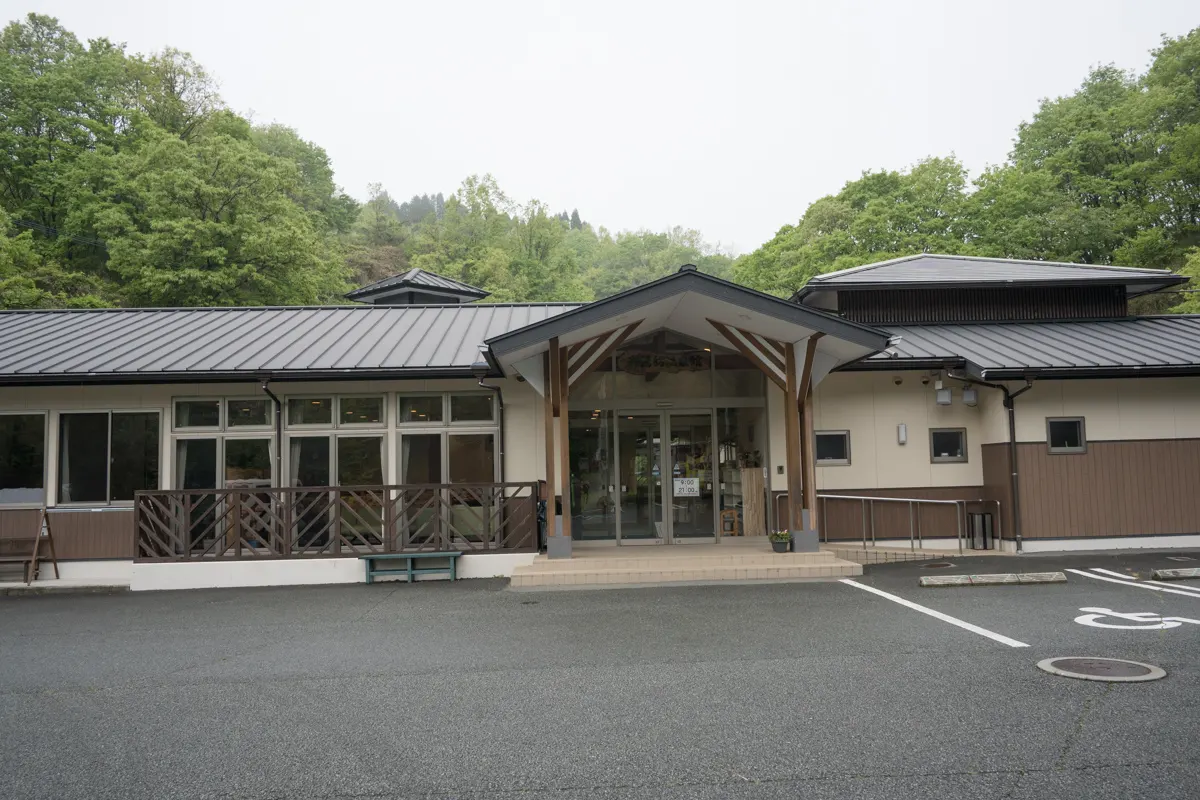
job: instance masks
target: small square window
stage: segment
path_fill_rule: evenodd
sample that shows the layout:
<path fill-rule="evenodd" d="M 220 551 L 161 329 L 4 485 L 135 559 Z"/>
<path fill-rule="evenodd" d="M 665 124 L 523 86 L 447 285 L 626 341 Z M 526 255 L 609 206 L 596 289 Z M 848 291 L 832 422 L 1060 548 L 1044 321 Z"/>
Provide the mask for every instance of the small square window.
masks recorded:
<path fill-rule="evenodd" d="M 399 396 L 399 422 L 405 423 L 428 422 L 441 422 L 443 418 L 443 396 Z"/>
<path fill-rule="evenodd" d="M 931 454 L 931 459 L 933 463 L 956 462 L 967 462 L 966 429 L 959 428 L 957 429 L 934 429 L 930 430 Z"/>
<path fill-rule="evenodd" d="M 490 421 L 494 420 L 493 409 L 493 399 L 492 395 L 471 394 L 467 395 L 452 395 L 450 399 L 452 422 L 481 421 Z"/>
<path fill-rule="evenodd" d="M 175 402 L 175 427 L 180 429 L 189 428 L 220 428 L 220 412 L 221 400 L 183 400 Z"/>
<path fill-rule="evenodd" d="M 1086 442 L 1083 418 L 1047 418 L 1047 440 L 1050 453 L 1079 453 L 1086 452 Z"/>
<path fill-rule="evenodd" d="M 339 399 L 339 424 L 348 425 L 355 425 L 378 424 L 383 422 L 384 406 L 384 399 L 380 396 L 374 397 L 344 397 Z"/>
<path fill-rule="evenodd" d="M 271 425 L 271 400 L 262 398 L 244 400 L 232 399 L 226 401 L 226 413 L 227 425 L 231 427 L 257 426 L 262 427 Z"/>
<path fill-rule="evenodd" d="M 848 431 L 820 431 L 815 434 L 815 447 L 816 461 L 818 465 L 850 465 L 850 436 Z"/>
<path fill-rule="evenodd" d="M 287 402 L 289 425 L 331 425 L 333 420 L 332 407 L 332 398 L 290 398 Z"/>

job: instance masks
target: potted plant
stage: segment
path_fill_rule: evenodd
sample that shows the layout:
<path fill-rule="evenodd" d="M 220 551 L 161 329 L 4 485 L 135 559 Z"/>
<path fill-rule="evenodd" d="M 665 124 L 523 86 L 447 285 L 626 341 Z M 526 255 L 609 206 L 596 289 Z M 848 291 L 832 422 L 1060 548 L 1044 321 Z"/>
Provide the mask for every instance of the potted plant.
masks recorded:
<path fill-rule="evenodd" d="M 791 539 L 791 534 L 790 530 L 772 531 L 768 537 L 771 541 L 774 552 L 779 553 L 784 553 L 789 552 Z"/>

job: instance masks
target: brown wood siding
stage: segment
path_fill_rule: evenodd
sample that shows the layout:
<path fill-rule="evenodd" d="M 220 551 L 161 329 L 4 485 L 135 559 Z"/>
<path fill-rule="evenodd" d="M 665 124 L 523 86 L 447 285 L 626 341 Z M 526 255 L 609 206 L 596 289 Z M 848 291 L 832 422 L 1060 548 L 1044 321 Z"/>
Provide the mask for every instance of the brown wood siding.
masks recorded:
<path fill-rule="evenodd" d="M 825 516 L 821 524 L 821 539 L 862 541 L 864 522 L 862 501 L 828 499 L 818 500 L 819 509 L 823 509 Z M 859 489 L 819 490 L 818 494 L 826 494 L 940 500 L 963 500 L 976 501 L 985 498 L 982 486 L 959 486 L 955 487 L 917 487 L 882 489 Z M 889 539 L 908 540 L 910 536 L 909 509 L 908 504 L 892 503 L 874 503 L 874 527 L 876 540 Z M 924 538 L 953 538 L 959 535 L 955 508 L 951 506 L 924 506 L 917 512 L 914 505 L 913 520 L 915 529 L 919 512 L 920 535 Z M 779 500 L 786 492 L 775 492 L 776 519 L 779 525 L 786 525 L 786 504 Z M 866 539 L 871 540 L 870 515 L 869 509 L 866 521 Z M 971 511 L 986 511 L 992 509 L 972 507 Z"/>
<path fill-rule="evenodd" d="M 1123 286 L 1075 286 L 1071 287 L 1013 287 L 1009 288 L 842 290 L 838 292 L 839 313 L 847 319 L 865 323 L 938 323 L 1110 318 L 1127 316 L 1127 301 Z"/>
<path fill-rule="evenodd" d="M 1022 534 L 1025 539 L 1170 535 L 1200 533 L 1200 492 L 1196 491 L 1200 474 L 1200 439 L 1091 441 L 1085 454 L 1049 454 L 1045 442 L 1027 442 L 1016 445 L 1021 499 Z M 1008 516 L 1007 444 L 983 445 L 985 491 L 1000 494 Z"/>
<path fill-rule="evenodd" d="M 133 510 L 128 508 L 98 510 L 51 510 L 50 518 L 57 557 L 61 560 L 84 559 L 133 559 L 134 553 Z M 40 513 L 39 509 L 0 509 L 0 536 L 30 536 L 36 533 Z"/>

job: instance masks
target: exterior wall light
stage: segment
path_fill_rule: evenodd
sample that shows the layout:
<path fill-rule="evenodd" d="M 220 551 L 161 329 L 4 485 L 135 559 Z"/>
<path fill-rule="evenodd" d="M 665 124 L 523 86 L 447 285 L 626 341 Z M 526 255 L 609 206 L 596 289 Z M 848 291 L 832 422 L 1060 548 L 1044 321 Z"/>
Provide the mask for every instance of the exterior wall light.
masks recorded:
<path fill-rule="evenodd" d="M 936 404 L 942 406 L 949 406 L 952 402 L 952 389 L 946 388 L 938 388 L 936 391 Z"/>
<path fill-rule="evenodd" d="M 978 401 L 978 393 L 976 388 L 964 388 L 962 392 L 962 400 L 964 405 L 972 407 L 976 406 Z"/>
<path fill-rule="evenodd" d="M 897 440 L 899 445 L 905 445 L 907 442 L 907 425 L 904 423 L 899 423 L 897 427 Z"/>

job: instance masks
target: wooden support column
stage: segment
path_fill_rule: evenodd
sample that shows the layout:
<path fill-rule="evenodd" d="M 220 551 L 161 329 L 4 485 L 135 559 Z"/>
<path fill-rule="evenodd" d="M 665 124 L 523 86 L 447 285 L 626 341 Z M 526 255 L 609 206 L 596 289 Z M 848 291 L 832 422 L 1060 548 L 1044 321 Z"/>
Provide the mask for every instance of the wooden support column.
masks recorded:
<path fill-rule="evenodd" d="M 569 395 L 569 371 L 568 354 L 566 350 L 558 347 L 558 339 L 551 339 L 552 346 L 558 353 L 559 362 L 558 377 L 559 383 L 558 422 L 559 428 L 558 445 L 561 463 L 560 475 L 562 504 L 562 533 L 567 539 L 571 539 L 571 482 L 570 478 L 568 401 Z"/>
<path fill-rule="evenodd" d="M 796 407 L 800 382 L 797 374 L 794 343 L 785 344 L 785 422 L 787 493 L 788 528 L 793 531 L 802 530 L 802 500 L 803 488 L 802 477 L 804 470 L 800 449 L 801 442 L 800 422 Z"/>
<path fill-rule="evenodd" d="M 556 535 L 556 483 L 555 476 L 557 465 L 555 442 L 555 426 L 554 401 L 557 373 L 556 363 L 547 352 L 544 361 L 544 413 L 546 481 L 545 485 L 546 497 L 546 538 Z"/>
<path fill-rule="evenodd" d="M 811 384 L 803 400 L 802 427 L 801 433 L 806 453 L 803 459 L 804 465 L 803 485 L 804 495 L 804 507 L 809 510 L 811 528 L 819 531 L 821 522 L 818 516 L 818 506 L 816 497 L 815 462 L 815 441 L 813 400 Z"/>

